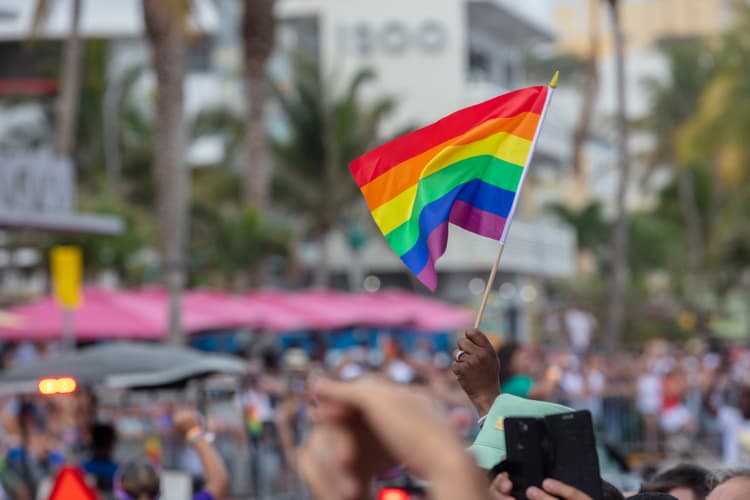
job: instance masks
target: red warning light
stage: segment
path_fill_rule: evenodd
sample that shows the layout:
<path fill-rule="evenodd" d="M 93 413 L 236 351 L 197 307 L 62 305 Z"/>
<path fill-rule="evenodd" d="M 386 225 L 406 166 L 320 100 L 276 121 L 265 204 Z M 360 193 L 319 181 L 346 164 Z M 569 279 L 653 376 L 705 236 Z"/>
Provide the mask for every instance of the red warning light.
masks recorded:
<path fill-rule="evenodd" d="M 77 388 L 77 383 L 75 379 L 70 377 L 64 377 L 60 378 L 47 378 L 40 380 L 38 387 L 39 393 L 43 395 L 70 394 L 74 392 Z"/>
<path fill-rule="evenodd" d="M 397 488 L 385 488 L 380 491 L 379 500 L 409 500 L 409 494 L 405 491 L 401 489 Z"/>

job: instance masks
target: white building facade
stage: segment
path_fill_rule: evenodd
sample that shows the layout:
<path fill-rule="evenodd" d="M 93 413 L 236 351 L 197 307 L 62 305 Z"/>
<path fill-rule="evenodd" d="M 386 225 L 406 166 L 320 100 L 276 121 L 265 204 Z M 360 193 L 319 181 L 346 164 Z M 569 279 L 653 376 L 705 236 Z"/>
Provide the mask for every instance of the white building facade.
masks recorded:
<path fill-rule="evenodd" d="M 548 83 L 526 79 L 525 58 L 530 49 L 553 40 L 549 30 L 495 0 L 278 0 L 276 13 L 281 23 L 277 51 L 270 64 L 271 77 L 288 77 L 291 52 L 303 51 L 317 58 L 326 77 L 345 86 L 350 76 L 363 67 L 373 68 L 378 78 L 370 90 L 373 95 L 392 95 L 398 102 L 397 110 L 385 125 L 385 134 L 407 126 L 422 126 L 460 108 L 477 103 L 518 87 Z M 533 187 L 536 171 L 549 182 L 568 161 L 571 126 L 563 99 L 558 102 L 554 99 L 542 134 L 521 208 L 513 225 L 496 286 L 519 293 L 505 293 L 505 304 L 534 300 L 532 290 L 539 279 L 569 277 L 575 273 L 576 247 L 574 231 L 544 218 L 538 206 L 550 200 L 535 200 Z M 234 0 L 198 0 L 194 26 L 209 35 L 208 59 L 204 49 L 193 49 L 191 69 L 186 81 L 186 109 L 189 116 L 205 106 L 224 104 L 240 110 L 245 100 L 238 79 L 240 73 L 240 51 L 236 29 L 241 6 Z M 111 39 L 110 86 L 116 86 L 117 79 L 132 65 L 146 65 L 149 55 L 144 41 L 140 0 L 83 0 L 81 27 L 83 36 Z M 438 265 L 442 294 L 461 300 L 476 295 L 496 255 L 497 243 L 457 229 L 450 236 L 448 251 Z M 406 270 L 379 235 L 370 235 L 365 247 L 356 254 L 343 234 L 335 234 L 329 243 L 334 270 L 346 276 L 356 266 L 363 277 L 368 275 L 384 283 L 407 283 Z M 24 0 L 0 0 L 0 7 L 17 14 L 0 20 L 0 41 L 25 39 L 35 3 Z M 39 36 L 58 38 L 66 36 L 70 10 L 67 0 L 58 3 Z M 209 144 L 191 148 L 187 157 L 221 155 L 220 147 Z M 316 248 L 307 248 L 302 255 L 313 265 Z M 146 79 L 143 95 L 147 95 L 150 78 Z"/>

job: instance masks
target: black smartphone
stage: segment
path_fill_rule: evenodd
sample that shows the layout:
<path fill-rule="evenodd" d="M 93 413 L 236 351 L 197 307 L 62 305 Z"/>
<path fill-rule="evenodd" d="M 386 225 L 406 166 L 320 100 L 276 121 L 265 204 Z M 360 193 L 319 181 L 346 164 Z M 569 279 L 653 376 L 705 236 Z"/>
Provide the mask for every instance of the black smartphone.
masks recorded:
<path fill-rule="evenodd" d="M 591 414 L 587 411 L 578 411 L 543 417 L 505 417 L 504 424 L 507 458 L 506 465 L 513 487 L 513 496 L 517 499 L 526 500 L 526 489 L 531 486 L 541 487 L 542 481 L 546 478 L 556 479 L 576 488 L 597 500 L 602 497 L 600 474 Z"/>
<path fill-rule="evenodd" d="M 545 420 L 550 439 L 551 461 L 549 465 L 549 477 L 553 478 L 575 487 L 588 495 L 593 499 L 601 499 L 603 494 L 596 443 L 590 411 L 577 411 L 568 413 L 546 416 Z"/>
<path fill-rule="evenodd" d="M 543 419 L 532 417 L 505 417 L 504 423 L 506 446 L 506 468 L 513 485 L 512 497 L 518 500 L 526 500 L 526 490 L 531 486 L 539 486 L 546 477 L 546 464 L 549 460 L 545 456 L 548 452 L 544 447 L 549 443 L 545 423 Z"/>

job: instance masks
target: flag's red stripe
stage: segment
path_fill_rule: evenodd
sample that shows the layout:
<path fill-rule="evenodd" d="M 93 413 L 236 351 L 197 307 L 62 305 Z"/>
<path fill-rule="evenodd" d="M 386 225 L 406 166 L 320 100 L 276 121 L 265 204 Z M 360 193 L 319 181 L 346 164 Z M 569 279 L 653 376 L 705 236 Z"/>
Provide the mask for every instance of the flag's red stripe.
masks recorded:
<path fill-rule="evenodd" d="M 395 166 L 365 185 L 361 186 L 361 190 L 370 210 L 374 210 L 413 185 L 419 181 L 423 174 L 424 167 L 440 152 L 448 147 L 466 145 L 498 133 L 505 132 L 532 141 L 538 127 L 539 114 L 524 112 L 513 117 L 490 119 L 462 134 L 434 147 Z"/>
<path fill-rule="evenodd" d="M 545 101 L 547 87 L 537 86 L 518 90 L 458 111 L 430 125 L 400 137 L 375 149 L 353 161 L 350 166 L 353 175 L 360 188 L 402 162 L 447 141 L 451 138 L 465 133 L 489 119 L 501 117 L 512 117 L 524 112 L 542 113 Z"/>

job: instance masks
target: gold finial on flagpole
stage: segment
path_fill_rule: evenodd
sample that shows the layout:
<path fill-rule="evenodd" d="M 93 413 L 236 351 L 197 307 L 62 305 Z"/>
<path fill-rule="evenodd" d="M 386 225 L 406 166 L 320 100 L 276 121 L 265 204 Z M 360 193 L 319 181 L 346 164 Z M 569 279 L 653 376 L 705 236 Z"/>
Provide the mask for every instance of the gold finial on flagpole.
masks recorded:
<path fill-rule="evenodd" d="M 548 86 L 554 89 L 557 87 L 559 75 L 559 70 L 556 70 Z"/>

